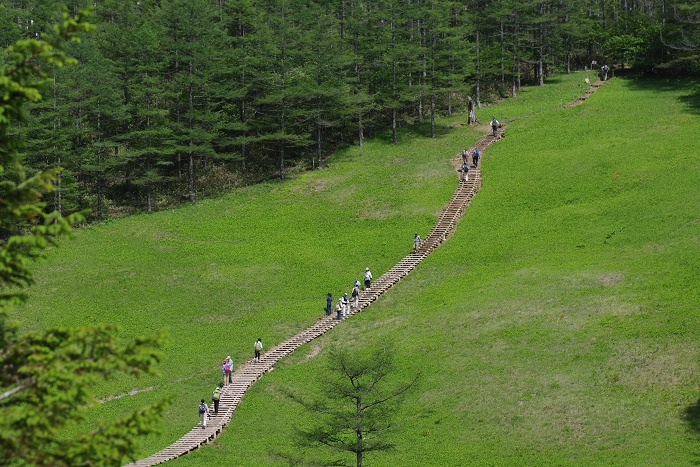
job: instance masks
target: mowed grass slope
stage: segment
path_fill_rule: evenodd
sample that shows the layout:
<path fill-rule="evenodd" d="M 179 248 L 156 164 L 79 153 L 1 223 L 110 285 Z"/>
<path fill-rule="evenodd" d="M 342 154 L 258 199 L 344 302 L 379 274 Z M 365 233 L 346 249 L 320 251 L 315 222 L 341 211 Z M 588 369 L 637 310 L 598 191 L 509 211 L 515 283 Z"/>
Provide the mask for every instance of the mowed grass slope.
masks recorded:
<path fill-rule="evenodd" d="M 310 418 L 282 395 L 284 388 L 313 392 L 321 375 L 325 349 L 334 344 L 355 345 L 392 341 L 397 347 L 397 382 L 421 373 L 420 386 L 407 398 L 396 418 L 394 451 L 366 456 L 368 466 L 695 466 L 700 453 L 697 367 L 700 350 L 699 278 L 700 262 L 700 134 L 699 83 L 685 80 L 615 79 L 578 107 L 549 112 L 510 124 L 508 136 L 485 152 L 482 187 L 452 238 L 370 308 L 327 335 L 303 347 L 252 387 L 224 434 L 213 444 L 175 461 L 172 465 L 287 465 L 277 453 L 300 453 L 294 443 L 294 426 L 307 426 Z M 308 458 L 327 452 L 320 447 L 302 454 Z"/>

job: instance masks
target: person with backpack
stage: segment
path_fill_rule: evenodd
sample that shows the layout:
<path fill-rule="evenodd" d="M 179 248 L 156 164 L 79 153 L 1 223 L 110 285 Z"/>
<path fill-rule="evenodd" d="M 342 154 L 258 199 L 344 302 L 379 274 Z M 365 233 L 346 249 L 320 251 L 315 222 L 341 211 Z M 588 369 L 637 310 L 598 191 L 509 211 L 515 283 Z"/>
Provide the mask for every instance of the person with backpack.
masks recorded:
<path fill-rule="evenodd" d="M 468 158 L 469 154 L 467 149 L 464 149 L 462 152 L 462 158 L 463 162 L 466 162 Z"/>
<path fill-rule="evenodd" d="M 263 349 L 263 345 L 260 338 L 258 338 L 256 342 L 254 344 L 254 361 L 258 363 L 260 362 L 260 358 L 262 349 Z"/>
<path fill-rule="evenodd" d="M 337 305 L 336 306 L 337 317 L 336 319 L 341 321 L 343 308 L 342 305 L 342 296 L 338 301 Z"/>
<path fill-rule="evenodd" d="M 478 167 L 478 164 L 480 156 L 480 152 L 478 148 L 478 147 L 474 149 L 472 156 L 472 158 L 474 165 L 475 168 Z"/>
<path fill-rule="evenodd" d="M 364 280 L 365 290 L 370 288 L 372 277 L 371 271 L 370 271 L 369 267 L 367 267 L 364 274 Z"/>
<path fill-rule="evenodd" d="M 469 164 L 466 161 L 462 166 L 461 170 L 462 174 L 462 181 L 467 181 L 468 179 Z"/>
<path fill-rule="evenodd" d="M 332 313 L 332 304 L 333 298 L 331 293 L 329 292 L 327 295 L 326 300 L 327 298 L 326 307 L 326 312 L 327 316 L 330 316 Z"/>
<path fill-rule="evenodd" d="M 359 287 L 358 285 L 354 285 L 353 289 L 351 294 L 353 302 L 352 307 L 357 310 L 359 307 L 359 296 L 360 292 Z"/>
<path fill-rule="evenodd" d="M 214 414 L 217 415 L 218 413 L 220 397 L 221 397 L 221 391 L 219 386 L 217 386 L 215 390 L 213 392 L 211 397 L 214 408 Z"/>
<path fill-rule="evenodd" d="M 199 406 L 199 412 L 200 422 L 203 429 L 205 429 L 206 428 L 208 407 L 205 403 L 205 399 L 201 399 L 201 402 Z"/>
<path fill-rule="evenodd" d="M 500 124 L 498 120 L 497 120 L 495 116 L 493 116 L 491 124 L 493 132 L 493 136 L 496 137 L 498 133 L 498 128 Z"/>
<path fill-rule="evenodd" d="M 227 383 L 228 379 L 228 376 L 226 370 L 227 366 L 227 362 L 225 358 L 223 361 L 222 359 L 222 365 L 221 369 L 223 377 L 223 387 L 225 387 Z"/>
<path fill-rule="evenodd" d="M 421 238 L 417 232 L 414 235 L 414 243 L 413 250 L 414 252 L 418 251 L 419 248 L 422 247 L 423 243 Z"/>
<path fill-rule="evenodd" d="M 231 383 L 232 379 L 233 363 L 230 356 L 225 359 L 222 362 L 223 384 L 225 386 Z"/>

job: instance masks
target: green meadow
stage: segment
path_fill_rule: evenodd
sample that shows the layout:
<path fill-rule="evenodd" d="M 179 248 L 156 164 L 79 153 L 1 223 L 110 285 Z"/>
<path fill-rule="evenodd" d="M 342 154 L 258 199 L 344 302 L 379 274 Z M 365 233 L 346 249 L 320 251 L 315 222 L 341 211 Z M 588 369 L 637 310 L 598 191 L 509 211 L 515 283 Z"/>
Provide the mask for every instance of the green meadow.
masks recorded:
<path fill-rule="evenodd" d="M 700 351 L 700 151 L 700 81 L 616 77 L 579 106 L 561 109 L 578 92 L 584 73 L 553 77 L 545 88 L 526 88 L 516 97 L 478 111 L 480 121 L 528 116 L 509 123 L 507 137 L 488 148 L 482 160 L 483 185 L 451 238 L 369 308 L 291 355 L 250 389 L 223 435 L 212 444 L 170 463 L 175 466 L 285 466 L 280 454 L 339 458 L 321 448 L 306 452 L 294 444 L 294 427 L 310 424 L 312 419 L 283 395 L 285 389 L 314 393 L 328 347 L 335 345 L 367 346 L 390 341 L 396 349 L 396 382 L 421 377 L 395 417 L 392 451 L 366 455 L 366 466 L 696 466 L 700 457 L 700 375 L 695 375 Z M 230 354 L 237 363 L 252 357 L 253 341 L 260 336 L 267 349 L 311 324 L 322 313 L 327 291 L 338 298 L 369 265 L 376 279 L 410 250 L 414 231 L 426 234 L 458 183 L 450 158 L 479 139 L 488 128 L 463 126 L 464 116 L 440 120 L 440 138 L 430 139 L 424 126 L 404 128 L 397 147 L 378 137 L 360 148 L 344 148 L 329 158 L 327 169 L 294 175 L 293 179 L 246 188 L 222 197 L 150 215 L 139 215 L 82 228 L 38 265 L 28 304 L 14 313 L 27 331 L 55 325 L 118 324 L 125 339 L 167 328 L 171 339 L 160 367 L 162 377 L 114 378 L 95 389 L 101 399 L 120 396 L 87 411 L 81 430 L 167 396 L 173 397 L 161 434 L 143 441 L 144 456 L 167 446 L 197 423 L 196 403 L 209 395 L 220 378 L 220 360 Z"/>

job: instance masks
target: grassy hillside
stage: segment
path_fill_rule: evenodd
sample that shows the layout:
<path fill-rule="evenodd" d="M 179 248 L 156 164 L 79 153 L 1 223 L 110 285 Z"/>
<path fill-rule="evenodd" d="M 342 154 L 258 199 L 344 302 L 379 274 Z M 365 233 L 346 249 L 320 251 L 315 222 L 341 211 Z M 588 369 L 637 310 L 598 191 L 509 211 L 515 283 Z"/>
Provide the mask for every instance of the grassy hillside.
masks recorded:
<path fill-rule="evenodd" d="M 700 380 L 695 373 L 700 349 L 698 323 L 700 247 L 698 236 L 700 120 L 698 116 L 698 83 L 686 81 L 618 80 L 611 81 L 582 106 L 544 114 L 512 124 L 506 139 L 490 148 L 484 159 L 484 184 L 453 237 L 375 305 L 337 331 L 307 346 L 254 386 L 218 443 L 172 464 L 177 465 L 286 465 L 274 460 L 274 453 L 292 451 L 292 426 L 305 423 L 301 411 L 279 394 L 284 386 L 313 391 L 326 348 L 335 341 L 360 344 L 388 340 L 396 343 L 400 357 L 399 380 L 418 370 L 423 374 L 419 388 L 404 404 L 394 438 L 397 450 L 368 457 L 375 466 L 415 465 L 542 466 L 567 465 L 674 466 L 695 464 L 700 448 L 697 435 Z"/>
<path fill-rule="evenodd" d="M 530 89 L 478 114 L 481 121 L 537 113 L 537 102 L 545 113 L 512 123 L 506 139 L 491 147 L 484 157 L 484 185 L 453 238 L 367 311 L 292 356 L 254 386 L 218 443 L 174 463 L 186 465 L 286 465 L 275 460 L 274 451 L 292 450 L 291 429 L 304 416 L 279 394 L 280 387 L 311 388 L 323 358 L 323 349 L 335 341 L 361 344 L 386 339 L 397 343 L 400 379 L 418 368 L 424 377 L 398 417 L 397 451 L 368 458 L 375 465 L 680 465 L 694 458 L 696 439 L 681 416 L 700 394 L 694 371 L 698 350 L 696 343 L 698 163 L 693 152 L 698 145 L 697 84 L 686 82 L 612 81 L 580 107 L 555 111 L 572 93 L 582 76 L 560 77 L 544 89 Z M 102 397 L 149 389 L 87 411 L 87 419 L 109 418 L 169 394 L 175 397 L 162 435 L 148 440 L 143 451 L 151 453 L 176 439 L 196 423 L 196 400 L 209 394 L 219 379 L 217 363 L 229 353 L 238 362 L 250 356 L 254 339 L 260 336 L 268 347 L 311 323 L 321 312 L 326 291 L 345 292 L 368 264 L 377 277 L 410 250 L 413 231 L 426 233 L 457 182 L 448 158 L 481 136 L 455 119 L 442 121 L 441 137 L 431 141 L 420 126 L 404 131 L 399 147 L 373 140 L 362 151 L 351 147 L 334 155 L 327 170 L 304 174 L 288 182 L 248 188 L 223 198 L 149 216 L 136 216 L 82 230 L 41 265 L 29 304 L 16 313 L 28 330 L 53 324 L 120 323 L 125 337 L 167 327 L 172 337 L 159 379 L 112 381 L 97 390 Z"/>

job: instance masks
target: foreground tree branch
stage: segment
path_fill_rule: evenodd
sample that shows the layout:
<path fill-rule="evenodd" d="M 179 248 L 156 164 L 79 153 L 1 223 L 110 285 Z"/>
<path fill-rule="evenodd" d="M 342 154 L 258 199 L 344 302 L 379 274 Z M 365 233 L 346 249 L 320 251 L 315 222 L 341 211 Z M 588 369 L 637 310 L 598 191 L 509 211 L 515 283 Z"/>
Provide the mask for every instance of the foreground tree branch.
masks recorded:
<path fill-rule="evenodd" d="M 117 466 L 134 457 L 137 437 L 155 431 L 167 400 L 137 411 L 113 423 L 102 423 L 90 433 L 68 437 L 63 430 L 82 421 L 82 409 L 99 403 L 90 390 L 99 379 L 106 379 L 120 373 L 136 376 L 155 373 L 154 367 L 161 357 L 160 348 L 167 339 L 163 333 L 118 345 L 117 328 L 110 326 L 68 328 L 60 327 L 22 335 L 16 322 L 10 320 L 6 311 L 26 299 L 20 288 L 33 284 L 30 263 L 43 256 L 46 248 L 55 243 L 56 238 L 70 234 L 72 224 L 83 219 L 80 213 L 65 217 L 56 212 L 45 213 L 42 192 L 52 192 L 59 169 L 42 171 L 28 177 L 19 161 L 17 150 L 22 147 L 22 140 L 7 137 L 8 125 L 23 119 L 22 108 L 25 103 L 39 101 L 47 78 L 47 68 L 75 62 L 64 53 L 64 41 L 79 41 L 79 34 L 91 30 L 86 11 L 72 18 L 64 11 L 63 22 L 54 28 L 55 36 L 19 41 L 5 50 L 6 66 L 0 72 L 0 239 L 0 283 L 0 465 L 73 466 Z"/>

